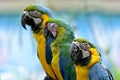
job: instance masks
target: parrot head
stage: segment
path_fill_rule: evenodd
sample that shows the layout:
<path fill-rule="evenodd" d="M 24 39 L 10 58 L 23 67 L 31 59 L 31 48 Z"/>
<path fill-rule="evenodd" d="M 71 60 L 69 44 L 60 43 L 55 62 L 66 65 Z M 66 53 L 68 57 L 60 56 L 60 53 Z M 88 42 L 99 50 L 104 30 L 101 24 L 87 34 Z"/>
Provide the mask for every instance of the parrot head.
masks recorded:
<path fill-rule="evenodd" d="M 62 21 L 56 18 L 52 18 L 50 19 L 46 22 L 45 29 L 47 32 L 45 32 L 45 37 L 47 37 L 49 33 L 51 36 L 52 37 L 55 39 L 59 37 L 62 39 L 66 37 L 67 37 L 71 38 L 69 37 L 74 38 L 74 36 L 73 32 L 71 28 L 68 24 L 64 23 L 64 21 Z M 64 35 L 61 35 L 62 34 Z"/>
<path fill-rule="evenodd" d="M 54 23 L 47 23 L 45 29 L 46 33 L 45 31 L 45 36 L 47 39 L 48 35 L 53 38 L 55 39 L 57 36 L 57 30 L 59 26 L 58 24 Z"/>
<path fill-rule="evenodd" d="M 28 5 L 24 10 L 23 15 L 22 13 L 21 23 L 24 29 L 26 29 L 26 25 L 32 26 L 31 27 L 32 31 L 34 32 L 38 32 L 42 29 L 45 22 L 46 21 L 48 20 L 46 19 L 53 18 L 54 17 L 52 13 L 49 9 L 44 7 L 40 5 Z"/>
<path fill-rule="evenodd" d="M 71 47 L 70 54 L 70 55 L 73 61 L 76 65 L 78 64 L 83 65 L 87 65 L 89 62 L 91 58 L 90 48 L 95 48 L 93 44 L 92 44 L 86 40 L 81 38 L 80 38 L 73 40 Z"/>

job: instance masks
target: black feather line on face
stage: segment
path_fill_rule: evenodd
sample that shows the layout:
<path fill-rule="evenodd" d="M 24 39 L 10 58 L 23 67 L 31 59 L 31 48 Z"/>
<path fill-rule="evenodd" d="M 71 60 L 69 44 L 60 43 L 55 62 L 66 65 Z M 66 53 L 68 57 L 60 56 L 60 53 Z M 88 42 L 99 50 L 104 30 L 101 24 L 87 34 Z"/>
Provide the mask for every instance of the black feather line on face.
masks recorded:
<path fill-rule="evenodd" d="M 42 23 L 36 24 L 34 22 L 35 25 L 31 27 L 32 31 L 36 33 L 38 33 L 42 28 L 41 24 L 42 26 Z"/>
<path fill-rule="evenodd" d="M 78 65 L 85 66 L 89 64 L 91 59 L 91 55 L 87 57 L 82 59 L 78 59 L 78 62 L 77 60 L 76 65 Z"/>

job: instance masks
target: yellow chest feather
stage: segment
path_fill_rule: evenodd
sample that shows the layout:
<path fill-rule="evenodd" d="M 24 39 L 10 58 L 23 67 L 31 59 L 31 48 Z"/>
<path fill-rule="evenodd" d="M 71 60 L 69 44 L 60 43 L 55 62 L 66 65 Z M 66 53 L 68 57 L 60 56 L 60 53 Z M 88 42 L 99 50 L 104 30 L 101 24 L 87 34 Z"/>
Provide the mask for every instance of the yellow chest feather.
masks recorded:
<path fill-rule="evenodd" d="M 78 65 L 79 66 L 74 67 L 76 68 L 77 80 L 88 80 L 89 68 L 87 67 L 82 67 Z"/>
<path fill-rule="evenodd" d="M 46 15 L 44 13 L 41 17 L 43 18 L 43 22 L 41 27 L 43 27 L 41 31 L 37 33 L 34 33 L 34 38 L 35 38 L 37 42 L 38 56 L 40 63 L 41 61 L 42 66 L 47 74 L 52 77 L 52 78 L 56 80 L 56 78 L 53 71 L 51 64 L 48 64 L 46 60 L 46 40 L 44 36 L 44 26 L 45 22 L 50 18 Z"/>
<path fill-rule="evenodd" d="M 60 45 L 62 41 L 62 39 L 64 35 L 64 30 L 65 32 L 64 28 L 60 27 L 59 26 L 58 33 L 59 33 L 57 37 L 53 43 L 51 44 L 52 56 L 53 56 L 52 63 L 52 67 L 55 73 L 59 80 L 63 80 L 60 70 L 59 63 L 60 47 Z"/>
<path fill-rule="evenodd" d="M 92 66 L 96 63 L 100 61 L 100 59 L 99 54 L 98 54 L 96 49 L 92 48 L 90 50 L 91 54 L 91 58 L 90 62 L 87 66 L 83 66 L 77 65 L 74 67 L 76 68 L 77 80 L 89 80 L 88 75 L 89 77 L 89 71 Z"/>

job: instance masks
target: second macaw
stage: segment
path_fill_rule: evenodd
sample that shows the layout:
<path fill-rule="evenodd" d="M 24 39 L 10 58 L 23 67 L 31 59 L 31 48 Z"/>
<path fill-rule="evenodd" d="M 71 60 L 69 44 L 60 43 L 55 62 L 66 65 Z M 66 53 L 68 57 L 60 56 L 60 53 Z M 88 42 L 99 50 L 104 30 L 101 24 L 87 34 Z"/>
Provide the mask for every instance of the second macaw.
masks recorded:
<path fill-rule="evenodd" d="M 69 25 L 62 21 L 58 19 L 54 19 L 56 18 L 53 19 L 49 19 L 46 23 L 45 30 L 46 32 L 45 36 L 47 40 L 52 39 L 50 38 L 54 38 L 54 42 L 53 40 L 49 46 L 51 49 L 53 58 L 52 56 L 52 63 L 51 61 L 52 67 L 58 79 L 59 80 L 76 80 L 75 66 L 73 64 L 72 60 L 70 56 L 70 51 L 71 43 L 74 38 L 74 34 L 71 27 Z"/>

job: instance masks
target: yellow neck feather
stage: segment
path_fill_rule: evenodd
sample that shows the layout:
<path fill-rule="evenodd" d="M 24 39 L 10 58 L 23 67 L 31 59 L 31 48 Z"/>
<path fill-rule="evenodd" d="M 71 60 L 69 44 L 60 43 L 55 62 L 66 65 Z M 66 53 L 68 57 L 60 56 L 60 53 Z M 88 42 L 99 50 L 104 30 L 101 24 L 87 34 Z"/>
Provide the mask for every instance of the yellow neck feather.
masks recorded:
<path fill-rule="evenodd" d="M 38 52 L 38 57 L 41 63 L 43 68 L 44 68 L 45 72 L 55 80 L 56 80 L 56 77 L 55 76 L 51 65 L 47 63 L 46 58 L 46 40 L 44 34 L 44 28 L 46 21 L 50 18 L 45 14 L 44 13 L 41 17 L 43 20 L 41 27 L 43 28 L 37 33 L 34 33 L 34 38 L 36 39 Z"/>
<path fill-rule="evenodd" d="M 75 66 L 76 68 L 77 80 L 89 80 L 88 75 L 89 77 L 89 71 L 92 66 L 96 63 L 100 61 L 100 58 L 98 53 L 96 49 L 92 48 L 90 50 L 91 54 L 91 58 L 90 62 L 87 66 L 83 66 L 77 65 Z"/>
<path fill-rule="evenodd" d="M 65 31 L 63 27 L 59 27 L 58 29 L 58 33 L 57 37 L 53 43 L 52 41 L 51 47 L 53 59 L 52 57 L 52 67 L 56 75 L 59 80 L 63 80 L 63 78 L 60 71 L 59 61 L 60 49 L 60 45 L 62 40 L 64 36 Z"/>
<path fill-rule="evenodd" d="M 47 20 L 51 18 L 49 17 L 45 14 L 42 14 L 41 17 L 43 19 L 42 26 L 44 26 Z"/>

